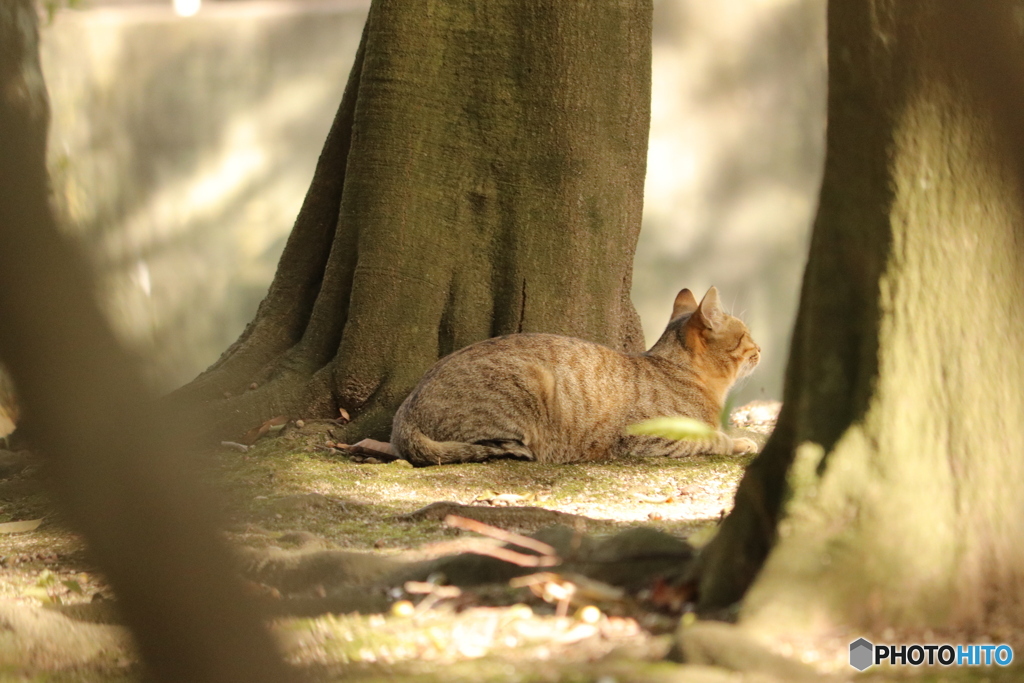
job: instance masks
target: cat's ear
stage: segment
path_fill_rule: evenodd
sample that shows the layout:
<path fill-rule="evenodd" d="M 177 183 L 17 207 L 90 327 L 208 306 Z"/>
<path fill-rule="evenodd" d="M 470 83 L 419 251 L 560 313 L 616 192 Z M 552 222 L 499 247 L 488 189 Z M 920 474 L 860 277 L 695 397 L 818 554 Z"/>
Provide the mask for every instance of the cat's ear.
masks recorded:
<path fill-rule="evenodd" d="M 698 304 L 694 296 L 690 290 L 684 288 L 676 295 L 670 320 L 675 320 L 682 316 L 691 314 L 698 308 Z"/>
<path fill-rule="evenodd" d="M 691 320 L 710 330 L 716 329 L 721 323 L 724 317 L 724 313 L 720 305 L 718 292 L 716 287 L 711 287 L 703 298 Z"/>

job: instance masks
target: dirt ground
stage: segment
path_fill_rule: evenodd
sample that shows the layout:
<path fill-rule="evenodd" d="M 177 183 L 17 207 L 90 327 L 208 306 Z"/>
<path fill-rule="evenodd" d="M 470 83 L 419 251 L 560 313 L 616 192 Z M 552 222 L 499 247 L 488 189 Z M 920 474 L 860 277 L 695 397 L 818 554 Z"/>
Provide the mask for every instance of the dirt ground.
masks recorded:
<path fill-rule="evenodd" d="M 388 464 L 359 463 L 333 441 L 331 423 L 290 423 L 245 451 L 228 445 L 211 453 L 208 477 L 219 487 L 229 542 L 252 553 L 350 551 L 393 563 L 420 562 L 465 551 L 490 553 L 500 542 L 445 524 L 444 514 L 410 514 L 440 500 L 472 507 L 469 515 L 512 533 L 531 534 L 555 521 L 597 540 L 632 527 L 647 526 L 701 546 L 730 508 L 735 487 L 750 456 L 715 456 L 554 466 L 512 461 L 416 469 L 401 461 Z M 772 680 L 761 675 L 666 662 L 686 599 L 656 585 L 626 594 L 555 572 L 528 585 L 451 589 L 428 582 L 375 588 L 374 610 L 272 621 L 287 658 L 316 680 L 501 681 L 715 681 Z M 0 680 L 107 681 L 136 680 L 142 675 L 127 634 L 112 616 L 113 597 L 79 538 L 64 525 L 45 494 L 45 464 L 30 460 L 0 470 Z M 763 444 L 773 425 L 778 405 L 748 405 L 733 412 L 733 423 Z M 267 603 L 288 598 L 288 592 L 249 576 L 250 588 Z M 295 589 L 310 598 L 352 595 L 325 581 Z M 41 519 L 37 528 L 22 532 L 5 524 Z M 356 588 L 356 601 L 368 598 L 364 589 Z"/>

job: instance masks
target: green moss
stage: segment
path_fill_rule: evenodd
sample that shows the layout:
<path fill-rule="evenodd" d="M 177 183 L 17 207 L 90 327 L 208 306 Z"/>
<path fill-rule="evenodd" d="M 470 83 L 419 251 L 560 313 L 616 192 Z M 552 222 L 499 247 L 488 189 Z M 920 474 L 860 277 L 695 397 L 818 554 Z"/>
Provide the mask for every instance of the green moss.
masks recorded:
<path fill-rule="evenodd" d="M 512 461 L 416 469 L 400 464 L 359 464 L 322 448 L 331 435 L 312 424 L 300 430 L 289 427 L 279 436 L 262 440 L 245 454 L 222 449 L 210 455 L 206 475 L 218 492 L 232 541 L 239 545 L 295 547 L 308 542 L 387 554 L 414 550 L 420 558 L 451 552 L 451 546 L 431 547 L 469 533 L 445 527 L 440 521 L 409 521 L 400 517 L 441 499 L 467 504 L 506 497 L 513 504 L 546 508 L 588 517 L 588 533 L 611 533 L 629 526 L 650 525 L 681 536 L 715 525 L 720 511 L 730 505 L 735 484 L 749 458 L 701 456 L 684 460 L 642 459 L 571 465 L 549 465 Z M 282 620 L 277 627 L 294 662 L 319 672 L 318 680 L 501 681 L 592 681 L 607 673 L 622 680 L 665 681 L 676 666 L 653 662 L 664 655 L 664 643 L 644 632 L 617 640 L 568 641 L 552 651 L 553 644 L 578 622 L 570 619 L 558 627 L 552 616 L 530 616 L 523 628 L 528 637 L 506 628 L 515 611 L 493 609 L 467 614 L 436 607 L 413 618 L 350 615 L 309 620 Z M 45 568 L 88 584 L 87 596 L 61 596 L 65 601 L 88 600 L 94 592 L 109 593 L 87 563 L 79 539 L 58 524 L 48 522 L 35 533 L 0 536 L 0 554 L 19 558 L 17 565 L 0 570 L 0 591 L 19 599 Z M 38 486 L 23 484 L 8 490 L 13 516 L 53 514 Z M 38 680 L 111 681 L 124 679 L 124 665 L 96 662 L 95 667 Z M 477 633 L 494 623 L 501 637 L 479 647 L 459 650 L 468 633 Z M 517 637 L 513 647 L 505 636 Z"/>
<path fill-rule="evenodd" d="M 227 494 L 227 509 L 236 531 L 246 524 L 243 542 L 260 545 L 277 533 L 301 529 L 344 547 L 393 549 L 410 548 L 459 534 L 436 522 L 399 521 L 395 518 L 440 500 L 468 504 L 508 493 L 512 505 L 529 505 L 576 514 L 598 520 L 587 527 L 593 532 L 610 531 L 632 524 L 647 523 L 683 536 L 716 521 L 721 510 L 731 506 L 732 490 L 750 457 L 700 456 L 684 460 L 638 459 L 601 463 L 550 465 L 512 461 L 414 469 L 397 464 L 381 465 L 357 464 L 342 456 L 311 453 L 294 438 L 266 440 L 247 454 L 223 453 L 216 457 L 216 474 Z"/>

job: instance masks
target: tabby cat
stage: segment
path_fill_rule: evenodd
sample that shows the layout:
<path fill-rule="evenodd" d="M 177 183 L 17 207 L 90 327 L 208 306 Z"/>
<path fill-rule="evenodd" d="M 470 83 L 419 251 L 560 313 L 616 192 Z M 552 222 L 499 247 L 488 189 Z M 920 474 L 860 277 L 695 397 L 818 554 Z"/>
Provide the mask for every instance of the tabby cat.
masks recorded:
<path fill-rule="evenodd" d="M 555 463 L 590 461 L 627 455 L 678 457 L 701 453 L 742 453 L 757 450 L 751 439 L 732 439 L 721 431 L 702 441 L 678 441 L 650 436 L 626 435 L 626 426 L 652 417 L 684 415 L 716 427 L 727 393 L 736 380 L 749 374 L 758 363 L 760 350 L 742 321 L 723 312 L 716 288 L 712 287 L 699 304 L 687 288 L 677 294 L 668 328 L 646 354 L 626 354 L 598 344 L 559 335 L 526 333 L 493 338 L 468 346 L 438 361 L 396 411 L 390 445 L 405 459 L 417 466 L 481 461 L 505 457 Z"/>

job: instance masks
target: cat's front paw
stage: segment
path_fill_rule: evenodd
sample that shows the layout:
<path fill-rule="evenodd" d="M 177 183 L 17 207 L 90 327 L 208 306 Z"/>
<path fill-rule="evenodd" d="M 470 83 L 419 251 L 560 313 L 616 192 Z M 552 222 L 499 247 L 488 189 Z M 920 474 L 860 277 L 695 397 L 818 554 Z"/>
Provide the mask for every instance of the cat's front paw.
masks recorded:
<path fill-rule="evenodd" d="M 737 438 L 732 440 L 732 453 L 737 454 L 756 453 L 758 449 L 757 443 L 748 438 Z"/>

